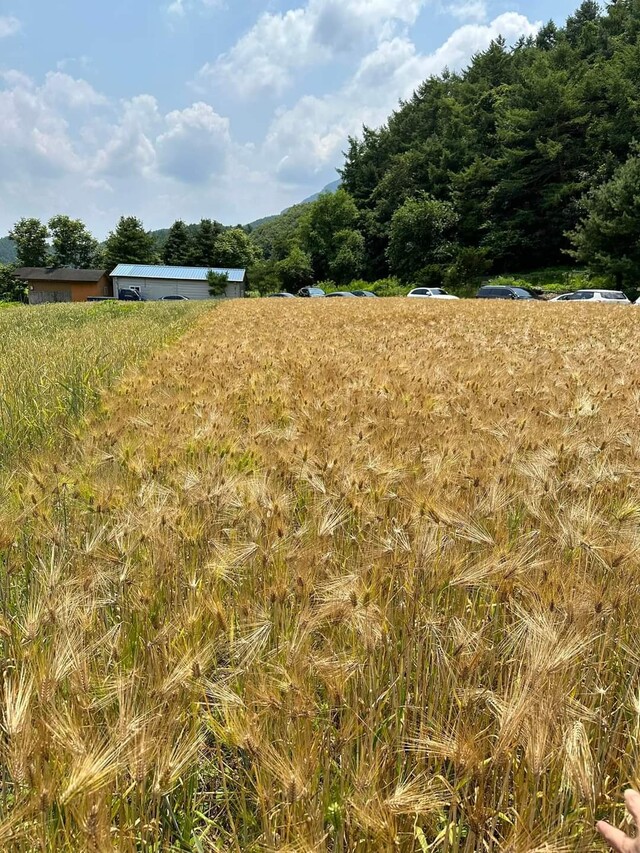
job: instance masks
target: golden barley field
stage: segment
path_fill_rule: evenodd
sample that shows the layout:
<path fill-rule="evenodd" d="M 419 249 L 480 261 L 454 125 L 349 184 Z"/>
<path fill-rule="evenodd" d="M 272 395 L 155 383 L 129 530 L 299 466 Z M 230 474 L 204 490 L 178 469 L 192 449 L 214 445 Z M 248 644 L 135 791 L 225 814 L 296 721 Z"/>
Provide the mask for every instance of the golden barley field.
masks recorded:
<path fill-rule="evenodd" d="M 599 816 L 621 822 L 622 787 L 640 780 L 640 389 L 637 311 L 618 307 L 405 300 L 246 300 L 204 314 L 179 342 L 160 351 L 103 398 L 99 412 L 85 420 L 63 453 L 35 453 L 10 482 L 0 504 L 0 649 L 1 677 L 0 849 L 22 851 L 331 851 L 546 852 L 599 850 L 592 826 Z"/>

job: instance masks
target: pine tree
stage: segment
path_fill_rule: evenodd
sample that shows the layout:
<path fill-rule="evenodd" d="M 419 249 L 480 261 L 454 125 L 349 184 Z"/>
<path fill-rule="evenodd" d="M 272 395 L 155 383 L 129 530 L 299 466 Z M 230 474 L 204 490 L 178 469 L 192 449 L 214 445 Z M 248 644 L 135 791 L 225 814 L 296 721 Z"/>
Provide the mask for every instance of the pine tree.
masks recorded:
<path fill-rule="evenodd" d="M 578 226 L 570 235 L 573 246 L 573 254 L 576 259 L 587 264 L 590 270 L 610 276 L 616 280 L 617 286 L 636 285 L 640 277 L 640 242 L 638 238 L 640 231 L 640 157 L 637 147 L 626 162 L 618 168 L 611 180 L 607 182 L 591 193 L 584 202 L 584 217 Z"/>
<path fill-rule="evenodd" d="M 170 228 L 167 240 L 163 249 L 163 260 L 166 265 L 171 266 L 181 266 L 188 265 L 191 261 L 193 253 L 192 241 L 184 221 L 178 220 Z"/>
<path fill-rule="evenodd" d="M 215 267 L 217 263 L 216 245 L 218 236 L 223 233 L 223 227 L 217 222 L 207 219 L 202 219 L 195 235 L 193 242 L 193 247 L 192 262 L 195 266 L 206 267 Z"/>
<path fill-rule="evenodd" d="M 115 230 L 109 234 L 104 246 L 104 259 L 110 271 L 119 264 L 154 264 L 157 260 L 154 239 L 145 229 L 141 221 L 135 217 L 121 217 Z"/>

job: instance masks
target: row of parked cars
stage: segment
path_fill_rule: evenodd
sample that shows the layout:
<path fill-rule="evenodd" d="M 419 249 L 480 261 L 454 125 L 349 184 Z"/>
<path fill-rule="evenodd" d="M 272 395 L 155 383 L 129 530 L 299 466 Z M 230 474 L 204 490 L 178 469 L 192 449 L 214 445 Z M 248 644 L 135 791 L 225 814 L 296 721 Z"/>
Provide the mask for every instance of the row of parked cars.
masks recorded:
<path fill-rule="evenodd" d="M 558 302 L 563 301 L 582 301 L 632 304 L 622 291 L 599 289 L 583 289 L 578 291 L 557 296 L 545 301 Z M 483 285 L 476 294 L 476 298 L 483 299 L 524 300 L 542 300 L 541 296 L 533 294 L 525 288 L 500 285 Z M 324 297 L 376 297 L 375 293 L 365 290 L 343 291 L 327 293 L 319 287 L 305 287 L 297 292 L 297 297 L 311 298 Z M 427 298 L 445 300 L 456 300 L 460 298 L 450 294 L 444 289 L 436 287 L 419 287 L 414 289 L 408 294 L 408 298 Z M 296 298 L 293 294 L 286 292 L 270 294 L 270 298 Z M 639 298 L 635 304 L 640 304 Z"/>

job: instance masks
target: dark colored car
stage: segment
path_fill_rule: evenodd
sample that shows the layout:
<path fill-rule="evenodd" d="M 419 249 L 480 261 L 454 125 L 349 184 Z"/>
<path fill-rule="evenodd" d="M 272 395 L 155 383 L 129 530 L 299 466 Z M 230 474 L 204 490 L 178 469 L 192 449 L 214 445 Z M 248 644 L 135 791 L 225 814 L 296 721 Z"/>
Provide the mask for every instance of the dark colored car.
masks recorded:
<path fill-rule="evenodd" d="M 135 290 L 126 288 L 120 290 L 117 298 L 121 301 L 142 301 L 140 294 Z"/>
<path fill-rule="evenodd" d="M 284 292 L 279 292 L 281 293 L 276 293 L 268 294 L 269 299 L 270 298 L 295 298 L 292 293 Z"/>
<path fill-rule="evenodd" d="M 328 294 L 326 294 L 327 298 L 332 297 L 343 297 L 356 298 L 356 294 L 349 292 L 332 292 Z"/>
<path fill-rule="evenodd" d="M 173 294 L 162 297 L 160 301 L 189 301 L 188 297 L 181 295 Z"/>
<path fill-rule="evenodd" d="M 299 297 L 310 298 L 323 297 L 327 294 L 321 288 L 315 287 L 304 287 L 298 291 L 297 296 Z"/>
<path fill-rule="evenodd" d="M 378 298 L 376 294 L 370 291 L 364 290 L 355 290 L 351 292 L 358 297 L 371 297 Z"/>
<path fill-rule="evenodd" d="M 519 287 L 499 286 L 486 285 L 481 287 L 477 293 L 475 298 L 492 299 L 525 300 L 534 300 L 536 297 L 527 290 Z"/>

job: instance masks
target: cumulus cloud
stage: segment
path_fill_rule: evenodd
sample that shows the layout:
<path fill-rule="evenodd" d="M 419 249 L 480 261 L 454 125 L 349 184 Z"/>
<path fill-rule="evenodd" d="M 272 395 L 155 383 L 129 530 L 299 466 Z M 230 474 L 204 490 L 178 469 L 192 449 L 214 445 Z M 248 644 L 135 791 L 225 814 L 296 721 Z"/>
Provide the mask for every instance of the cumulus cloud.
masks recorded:
<path fill-rule="evenodd" d="M 0 72 L 0 224 L 3 230 L 23 214 L 48 218 L 57 211 L 82 217 L 102 237 L 122 213 L 140 215 L 150 227 L 160 227 L 179 217 L 192 221 L 207 215 L 230 222 L 243 221 L 284 208 L 326 180 L 340 161 L 348 136 L 359 133 L 363 123 L 374 127 L 385 121 L 400 98 L 406 98 L 428 75 L 461 67 L 500 34 L 511 42 L 538 29 L 525 16 L 509 12 L 490 22 L 461 25 L 433 54 L 421 54 L 406 29 L 416 21 L 425 0 L 309 0 L 307 6 L 281 15 L 263 15 L 255 26 L 273 27 L 273 38 L 281 37 L 280 52 L 296 32 L 302 40 L 299 51 L 279 65 L 277 52 L 262 51 L 262 73 L 287 85 L 288 75 L 311 60 L 304 54 L 307 46 L 315 57 L 331 57 L 353 48 L 333 28 L 337 26 L 361 41 L 359 66 L 339 88 L 322 96 L 303 95 L 288 109 L 276 109 L 267 132 L 244 146 L 234 140 L 230 120 L 203 99 L 178 110 L 164 111 L 155 97 L 144 93 L 121 101 L 105 96 L 87 82 L 58 69 L 37 80 L 17 71 Z"/>
<path fill-rule="evenodd" d="M 457 18 L 464 21 L 475 21 L 482 22 L 486 20 L 488 16 L 487 3 L 483 0 L 461 0 L 461 2 L 456 2 L 451 4 L 446 7 L 447 11 L 452 15 Z"/>
<path fill-rule="evenodd" d="M 52 95 L 61 82 L 48 76 L 42 86 L 38 86 L 26 75 L 11 71 L 1 75 L 3 84 L 0 88 L 0 131 L 2 142 L 0 149 L 0 171 L 14 175 L 54 175 L 79 171 L 83 162 L 74 147 L 65 113 L 68 103 L 63 110 Z M 82 99 L 88 97 L 85 81 L 78 81 L 78 98 Z M 73 82 L 65 81 L 68 95 L 73 99 Z"/>
<path fill-rule="evenodd" d="M 359 132 L 363 124 L 374 126 L 383 123 L 401 98 L 408 98 L 424 79 L 447 68 L 454 70 L 463 68 L 476 52 L 486 49 L 492 40 L 502 35 L 509 41 L 536 33 L 540 25 L 517 13 L 506 13 L 487 24 L 468 24 L 457 29 L 441 47 L 429 55 L 420 54 L 411 40 L 405 36 L 398 36 L 383 42 L 362 60 L 354 76 L 338 91 L 321 97 L 304 96 L 293 107 L 276 116 L 269 130 L 264 147 L 264 158 L 277 164 L 277 174 L 285 181 L 304 182 L 310 174 L 321 172 L 339 161 L 348 137 Z"/>
<path fill-rule="evenodd" d="M 103 146 L 98 149 L 92 163 L 91 170 L 93 174 L 119 178 L 131 177 L 147 173 L 155 166 L 156 154 L 152 140 L 155 128 L 161 124 L 161 117 L 156 99 L 149 95 L 140 95 L 130 100 L 123 102 L 119 119 L 113 127 Z"/>
<path fill-rule="evenodd" d="M 165 120 L 167 129 L 157 137 L 156 148 L 159 170 L 166 175 L 186 183 L 196 183 L 206 181 L 224 171 L 227 157 L 231 147 L 229 120 L 218 115 L 209 104 L 199 102 L 182 111 L 175 111 L 168 114 Z"/>
<path fill-rule="evenodd" d="M 104 105 L 108 102 L 106 97 L 98 93 L 89 83 L 82 79 L 77 79 L 65 73 L 60 71 L 47 73 L 41 95 L 51 103 L 67 109 L 80 109 Z"/>
<path fill-rule="evenodd" d="M 95 91 L 89 83 L 60 72 L 49 72 L 40 84 L 17 70 L 0 73 L 0 173 L 3 177 L 0 198 L 0 215 L 5 229 L 22 214 L 47 217 L 62 210 L 84 218 L 102 235 L 122 211 L 169 221 L 179 216 L 199 218 L 205 208 L 218 217 L 221 195 L 234 196 L 234 174 L 242 174 L 249 188 L 243 202 L 248 205 L 251 194 L 262 179 L 241 164 L 245 149 L 232 143 L 229 119 L 219 115 L 209 104 L 201 102 L 164 114 L 155 98 L 147 94 L 116 102 Z"/>
<path fill-rule="evenodd" d="M 264 13 L 247 33 L 225 54 L 212 63 L 204 64 L 197 77 L 200 82 L 222 82 L 233 87 L 241 96 L 249 97 L 265 90 L 280 94 L 292 82 L 294 70 L 329 61 L 334 56 L 360 49 L 370 40 L 377 41 L 392 36 L 398 26 L 406 27 L 415 23 L 427 0 L 308 0 L 307 5 L 281 13 Z"/>
<path fill-rule="evenodd" d="M 21 21 L 17 18 L 13 16 L 0 16 L 0 38 L 4 38 L 12 36 L 18 33 L 21 28 Z"/>

